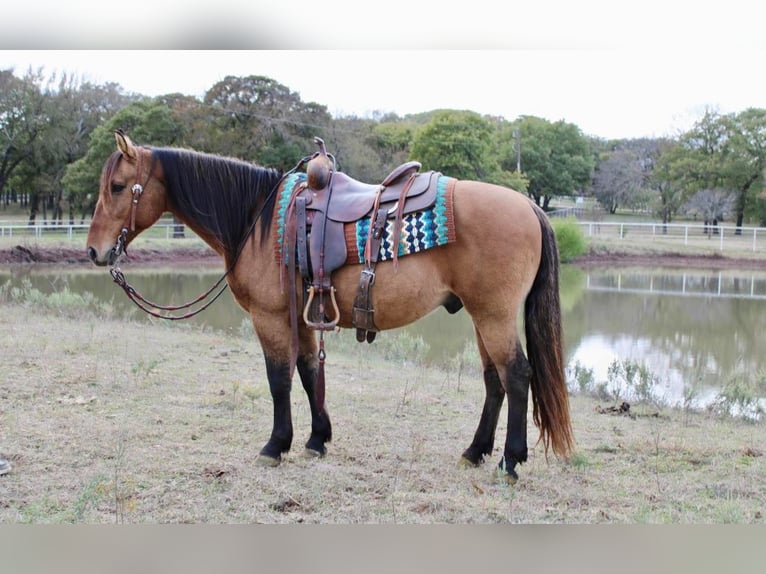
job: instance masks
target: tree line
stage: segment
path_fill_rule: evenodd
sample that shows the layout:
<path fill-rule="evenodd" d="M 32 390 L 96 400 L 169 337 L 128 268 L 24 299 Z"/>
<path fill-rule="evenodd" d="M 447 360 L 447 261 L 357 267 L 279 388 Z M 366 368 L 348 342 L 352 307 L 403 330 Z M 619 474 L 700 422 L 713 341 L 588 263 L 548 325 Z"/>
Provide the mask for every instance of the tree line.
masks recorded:
<path fill-rule="evenodd" d="M 72 76 L 46 76 L 41 68 L 19 77 L 10 69 L 0 71 L 0 210 L 14 204 L 28 212 L 30 222 L 83 222 L 91 213 L 96 200 L 101 167 L 114 148 L 113 130 L 121 128 L 142 145 L 183 147 L 233 157 L 284 170 L 290 169 L 303 157 L 314 152 L 313 136 L 321 136 L 343 170 L 357 179 L 370 182 L 380 181 L 396 166 L 410 159 L 451 176 L 502 184 L 527 194 L 547 210 L 553 197 L 593 196 L 605 210 L 631 209 L 651 213 L 666 223 L 688 213 L 708 222 L 731 217 L 739 227 L 748 222 L 766 225 L 766 196 L 763 191 L 766 156 L 766 110 L 750 109 L 731 115 L 709 110 L 686 132 L 672 138 L 608 140 L 584 134 L 575 124 L 526 115 L 510 120 L 463 110 L 434 110 L 403 116 L 376 113 L 371 117 L 332 117 L 324 104 L 303 101 L 298 93 L 265 76 L 228 76 L 213 85 L 201 98 L 176 93 L 153 97 L 126 93 L 119 84 L 79 82 Z"/>

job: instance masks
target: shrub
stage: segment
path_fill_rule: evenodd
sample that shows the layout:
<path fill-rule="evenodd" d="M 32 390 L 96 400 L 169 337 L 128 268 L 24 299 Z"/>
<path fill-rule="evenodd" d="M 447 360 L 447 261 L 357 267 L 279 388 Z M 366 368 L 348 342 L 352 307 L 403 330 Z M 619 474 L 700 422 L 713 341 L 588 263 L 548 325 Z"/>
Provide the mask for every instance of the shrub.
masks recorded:
<path fill-rule="evenodd" d="M 570 262 L 573 259 L 586 253 L 587 249 L 587 240 L 575 218 L 567 218 L 565 219 L 552 219 L 551 223 L 556 236 L 558 246 L 560 262 L 564 263 Z"/>

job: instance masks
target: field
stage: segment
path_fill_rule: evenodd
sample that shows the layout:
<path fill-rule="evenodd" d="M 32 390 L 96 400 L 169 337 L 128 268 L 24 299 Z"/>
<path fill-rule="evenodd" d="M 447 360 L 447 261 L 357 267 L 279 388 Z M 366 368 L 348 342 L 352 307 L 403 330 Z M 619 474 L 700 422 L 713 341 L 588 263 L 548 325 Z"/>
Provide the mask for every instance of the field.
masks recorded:
<path fill-rule="evenodd" d="M 763 523 L 766 510 L 766 425 L 706 414 L 632 404 L 628 412 L 579 394 L 571 397 L 577 448 L 570 460 L 545 459 L 529 415 L 530 460 L 520 468 L 520 481 L 511 487 L 495 476 L 505 430 L 503 412 L 492 459 L 478 469 L 458 469 L 458 458 L 473 436 L 483 401 L 481 374 L 475 369 L 426 369 L 409 353 L 412 341 L 379 341 L 368 347 L 334 335 L 328 339 L 328 407 L 335 428 L 326 458 L 303 458 L 302 447 L 311 425 L 307 405 L 296 379 L 293 395 L 294 449 L 278 469 L 257 465 L 258 451 L 270 434 L 272 414 L 262 355 L 250 329 L 231 335 L 179 325 L 134 323 L 110 317 L 110 311 L 69 292 L 58 298 L 13 300 L 0 290 L 0 450 L 13 464 L 12 472 L 0 477 L 0 523 L 623 523 Z M 744 248 L 728 257 L 675 244 L 630 230 L 627 236 L 592 238 L 589 253 L 578 264 L 630 263 L 763 268 L 766 255 Z M 0 263 L 86 262 L 82 238 L 0 237 Z M 194 238 L 179 241 L 149 235 L 138 239 L 128 261 L 142 263 L 218 259 Z"/>
<path fill-rule="evenodd" d="M 0 300 L 0 362 L 4 366 L 0 391 L 0 450 L 13 464 L 12 472 L 0 478 L 0 523 L 625 523 L 763 523 L 766 510 L 766 426 L 702 413 L 632 405 L 628 413 L 585 396 L 571 396 L 577 450 L 570 460 L 546 459 L 539 445 L 532 449 L 515 487 L 498 480 L 494 473 L 502 445 L 499 437 L 491 461 L 475 469 L 458 468 L 458 456 L 471 440 L 484 396 L 479 372 L 429 369 L 407 359 L 406 344 L 359 346 L 335 335 L 328 339 L 328 405 L 335 429 L 326 458 L 304 458 L 301 451 L 311 423 L 302 390 L 296 381 L 293 394 L 295 439 L 292 450 L 278 469 L 257 465 L 257 456 L 271 429 L 271 404 L 260 347 L 245 327 L 240 334 L 226 334 L 178 325 L 148 325 L 109 318 L 109 310 L 72 295 L 40 302 Z M 529 416 L 530 448 L 538 436 Z M 503 413 L 497 437 L 504 436 Z"/>

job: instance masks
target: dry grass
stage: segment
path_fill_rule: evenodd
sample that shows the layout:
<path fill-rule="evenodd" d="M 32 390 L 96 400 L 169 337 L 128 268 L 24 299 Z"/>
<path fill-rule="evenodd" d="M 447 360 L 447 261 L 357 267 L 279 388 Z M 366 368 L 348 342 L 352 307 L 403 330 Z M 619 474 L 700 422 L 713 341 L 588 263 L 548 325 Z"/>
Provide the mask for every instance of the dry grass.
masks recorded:
<path fill-rule="evenodd" d="M 328 343 L 328 403 L 334 426 L 334 440 L 325 459 L 305 459 L 300 454 L 311 423 L 302 390 L 296 381 L 293 398 L 296 439 L 283 465 L 273 470 L 256 465 L 257 453 L 270 434 L 271 404 L 260 350 L 255 340 L 177 325 L 148 325 L 61 311 L 36 311 L 14 304 L 0 305 L 2 384 L 0 388 L 0 449 L 14 464 L 12 472 L 0 478 L 0 523 L 188 523 L 644 523 L 762 523 L 766 505 L 766 427 L 702 414 L 633 410 L 635 417 L 599 414 L 595 400 L 577 396 L 572 398 L 577 451 L 570 461 L 546 460 L 539 447 L 532 449 L 515 488 L 497 480 L 493 471 L 502 445 L 499 439 L 491 462 L 475 469 L 458 469 L 458 457 L 471 440 L 483 399 L 483 386 L 478 373 L 456 373 L 421 368 L 398 359 L 383 360 L 373 349 Z M 530 447 L 538 436 L 530 421 Z M 502 421 L 497 436 L 505 436 Z"/>

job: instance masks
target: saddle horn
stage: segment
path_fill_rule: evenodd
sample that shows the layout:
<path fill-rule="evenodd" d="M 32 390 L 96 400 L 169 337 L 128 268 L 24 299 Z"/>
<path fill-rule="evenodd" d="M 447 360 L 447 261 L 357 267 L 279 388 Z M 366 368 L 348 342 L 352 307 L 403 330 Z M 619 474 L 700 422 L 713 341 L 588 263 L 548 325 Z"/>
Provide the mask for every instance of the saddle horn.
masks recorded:
<path fill-rule="evenodd" d="M 325 188 L 329 182 L 331 172 L 334 171 L 334 162 L 332 157 L 327 153 L 324 141 L 318 137 L 313 138 L 319 149 L 308 163 L 306 169 L 308 183 L 309 187 L 316 190 L 320 190 Z"/>

